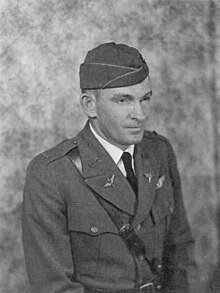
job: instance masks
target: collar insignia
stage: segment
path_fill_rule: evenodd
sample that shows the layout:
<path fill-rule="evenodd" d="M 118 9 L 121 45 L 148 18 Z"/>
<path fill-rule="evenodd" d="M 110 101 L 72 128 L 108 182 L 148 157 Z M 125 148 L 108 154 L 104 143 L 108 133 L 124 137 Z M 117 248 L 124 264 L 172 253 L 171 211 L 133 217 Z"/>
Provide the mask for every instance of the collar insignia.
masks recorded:
<path fill-rule="evenodd" d="M 144 176 L 148 179 L 149 183 L 150 183 L 153 176 L 151 173 L 152 172 L 148 173 L 144 173 Z"/>
<path fill-rule="evenodd" d="M 95 159 L 91 161 L 88 165 L 92 168 L 101 163 L 103 161 L 101 159 L 97 158 L 95 158 Z"/>
<path fill-rule="evenodd" d="M 108 177 L 107 182 L 104 186 L 104 188 L 109 187 L 114 187 L 115 185 L 114 186 L 114 181 L 115 175 L 114 174 L 109 178 Z"/>

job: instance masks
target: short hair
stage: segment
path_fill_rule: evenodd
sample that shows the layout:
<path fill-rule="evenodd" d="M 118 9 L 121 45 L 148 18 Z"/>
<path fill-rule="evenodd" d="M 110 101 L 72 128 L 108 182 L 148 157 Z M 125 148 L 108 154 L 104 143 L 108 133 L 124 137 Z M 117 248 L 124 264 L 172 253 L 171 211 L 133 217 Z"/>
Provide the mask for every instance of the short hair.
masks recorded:
<path fill-rule="evenodd" d="M 96 99 L 99 99 L 101 95 L 101 91 L 103 90 L 99 89 L 81 89 L 82 94 L 86 94 L 95 96 Z"/>

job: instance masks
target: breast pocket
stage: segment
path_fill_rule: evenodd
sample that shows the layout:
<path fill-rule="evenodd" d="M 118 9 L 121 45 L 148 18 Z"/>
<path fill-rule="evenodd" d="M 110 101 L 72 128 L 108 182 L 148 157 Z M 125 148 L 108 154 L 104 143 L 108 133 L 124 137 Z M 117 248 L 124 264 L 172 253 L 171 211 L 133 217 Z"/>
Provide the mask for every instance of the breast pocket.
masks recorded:
<path fill-rule="evenodd" d="M 161 253 L 163 247 L 164 239 L 168 230 L 169 225 L 171 217 L 173 213 L 174 207 L 173 193 L 173 189 L 170 181 L 169 178 L 165 178 L 164 182 L 162 187 L 156 190 L 154 201 L 151 212 L 151 215 L 154 227 L 155 235 L 155 249 L 159 252 Z"/>
<path fill-rule="evenodd" d="M 97 263 L 99 256 L 100 252 L 100 248 L 102 241 L 103 236 L 107 233 L 118 234 L 117 228 L 116 227 L 106 212 L 101 206 L 97 205 L 76 204 L 72 204 L 68 206 L 68 230 L 70 235 L 70 239 L 72 251 L 73 260 L 76 271 L 80 272 L 82 274 L 88 274 L 92 275 L 96 274 L 97 267 Z"/>

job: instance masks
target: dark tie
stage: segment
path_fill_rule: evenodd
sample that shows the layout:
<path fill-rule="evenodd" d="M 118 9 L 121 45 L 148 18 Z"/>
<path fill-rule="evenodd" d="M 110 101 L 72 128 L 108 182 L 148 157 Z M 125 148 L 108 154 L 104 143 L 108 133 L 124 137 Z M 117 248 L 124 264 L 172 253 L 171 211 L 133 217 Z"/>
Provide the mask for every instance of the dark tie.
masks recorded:
<path fill-rule="evenodd" d="M 123 152 L 123 153 L 122 157 L 121 157 L 124 164 L 125 170 L 127 175 L 126 177 L 128 181 L 137 196 L 137 180 L 132 167 L 132 158 L 130 153 L 128 152 Z"/>

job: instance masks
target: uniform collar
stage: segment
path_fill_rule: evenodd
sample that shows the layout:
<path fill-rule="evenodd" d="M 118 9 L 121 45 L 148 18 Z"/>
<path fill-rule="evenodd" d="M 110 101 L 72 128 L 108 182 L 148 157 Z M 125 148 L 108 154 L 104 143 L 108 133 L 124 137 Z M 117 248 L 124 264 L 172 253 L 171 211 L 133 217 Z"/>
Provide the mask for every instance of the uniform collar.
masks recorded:
<path fill-rule="evenodd" d="M 121 149 L 114 145 L 110 143 L 106 140 L 101 137 L 94 129 L 91 124 L 90 122 L 89 124 L 90 128 L 93 134 L 96 138 L 101 144 L 109 154 L 115 163 L 117 165 L 122 156 L 123 152 Z M 133 158 L 134 150 L 134 145 L 130 145 L 125 151 L 130 153 Z"/>

